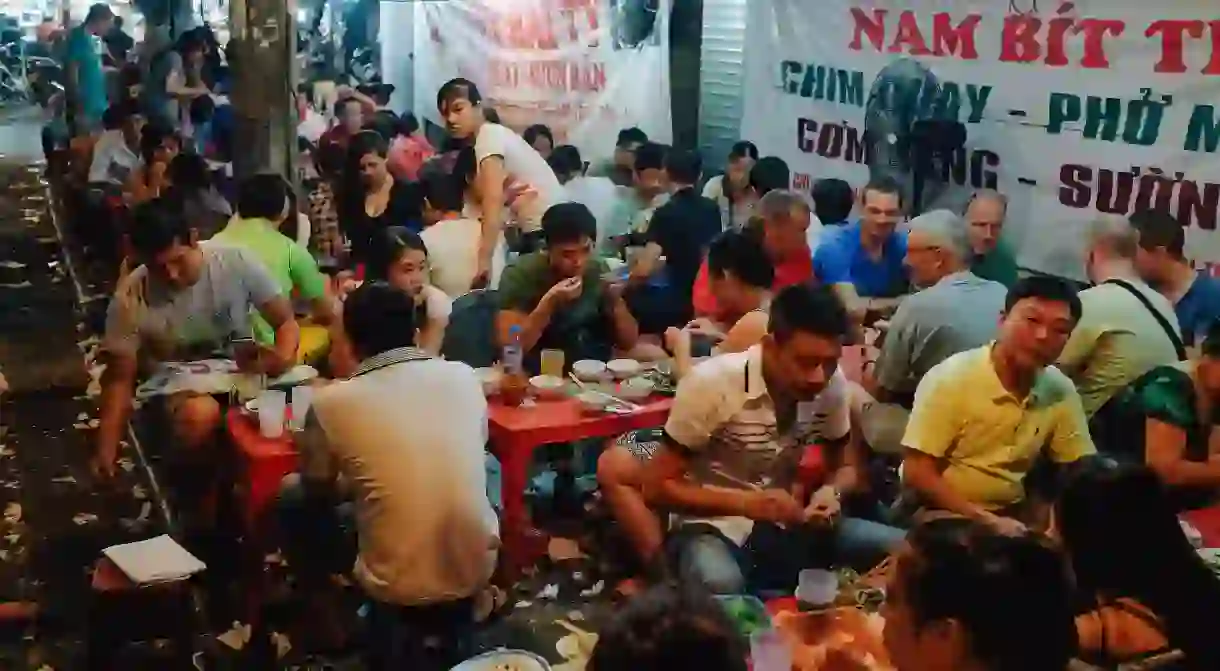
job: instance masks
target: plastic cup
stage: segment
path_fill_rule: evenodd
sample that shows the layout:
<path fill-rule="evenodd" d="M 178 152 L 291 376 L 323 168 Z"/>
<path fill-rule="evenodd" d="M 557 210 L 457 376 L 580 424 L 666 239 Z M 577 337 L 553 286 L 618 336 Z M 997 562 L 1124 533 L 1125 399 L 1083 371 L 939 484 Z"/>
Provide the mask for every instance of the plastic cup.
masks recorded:
<path fill-rule="evenodd" d="M 751 667 L 753 671 L 792 671 L 792 652 L 780 634 L 774 629 L 754 631 L 750 636 Z"/>
<path fill-rule="evenodd" d="M 283 434 L 286 405 L 286 393 L 278 390 L 268 390 L 261 393 L 258 397 L 258 416 L 261 435 L 266 438 L 278 438 Z"/>
<path fill-rule="evenodd" d="M 540 374 L 544 375 L 562 378 L 564 374 L 565 356 L 563 350 L 551 349 L 543 349 L 540 354 Z"/>
<path fill-rule="evenodd" d="M 291 392 L 291 416 L 289 422 L 290 429 L 294 431 L 299 431 L 304 428 L 306 417 L 311 406 L 313 398 L 314 390 L 312 386 L 306 385 L 303 385 L 292 388 Z"/>
<path fill-rule="evenodd" d="M 798 585 L 795 595 L 799 605 L 817 608 L 829 606 L 835 601 L 838 593 L 838 579 L 835 573 L 820 569 L 806 569 L 799 572 Z"/>

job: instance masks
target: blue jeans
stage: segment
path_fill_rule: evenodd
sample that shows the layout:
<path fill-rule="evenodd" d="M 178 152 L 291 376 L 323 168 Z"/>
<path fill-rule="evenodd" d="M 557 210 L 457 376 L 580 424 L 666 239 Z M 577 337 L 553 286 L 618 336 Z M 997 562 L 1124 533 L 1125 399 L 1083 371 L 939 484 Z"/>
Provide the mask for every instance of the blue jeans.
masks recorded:
<path fill-rule="evenodd" d="M 680 530 L 670 541 L 670 551 L 681 581 L 685 584 L 697 584 L 717 595 L 764 591 L 790 592 L 795 588 L 799 571 L 805 568 L 829 568 L 832 564 L 846 566 L 862 571 L 869 570 L 898 548 L 905 538 L 905 530 L 858 518 L 843 518 L 831 529 L 804 527 L 784 529 L 768 523 L 756 523 L 744 546 L 738 547 L 712 527 L 700 525 Z"/>

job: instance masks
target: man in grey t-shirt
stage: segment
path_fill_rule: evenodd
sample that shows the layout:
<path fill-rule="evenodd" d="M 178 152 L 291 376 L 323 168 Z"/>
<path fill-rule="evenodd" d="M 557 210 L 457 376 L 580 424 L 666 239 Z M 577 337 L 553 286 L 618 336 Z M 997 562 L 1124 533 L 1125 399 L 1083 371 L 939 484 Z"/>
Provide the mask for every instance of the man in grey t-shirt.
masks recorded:
<path fill-rule="evenodd" d="M 242 370 L 280 375 L 294 364 L 300 335 L 289 300 L 259 262 L 242 249 L 200 245 L 196 231 L 188 228 L 180 200 L 163 198 L 143 205 L 135 212 L 131 241 L 141 265 L 121 280 L 110 305 L 102 348 L 105 358 L 98 442 L 92 465 L 96 477 L 113 476 L 119 441 L 129 416 L 140 363 L 199 360 L 219 352 L 236 357 Z M 221 406 L 212 396 L 184 393 L 167 397 L 166 404 L 177 445 L 202 458 L 221 421 Z M 252 338 L 251 319 L 255 310 L 275 329 L 275 346 L 248 357 L 232 351 L 233 340 Z"/>
<path fill-rule="evenodd" d="M 969 271 L 970 248 L 967 226 L 958 216 L 946 210 L 935 210 L 911 220 L 905 263 L 909 269 L 912 281 L 920 290 L 902 302 L 889 323 L 875 367 L 864 377 L 862 389 L 856 388 L 854 409 L 866 441 L 874 450 L 889 453 L 899 451 L 910 405 L 919 382 L 929 370 L 952 355 L 984 345 L 994 339 L 1008 290 L 1000 283 L 980 278 Z"/>

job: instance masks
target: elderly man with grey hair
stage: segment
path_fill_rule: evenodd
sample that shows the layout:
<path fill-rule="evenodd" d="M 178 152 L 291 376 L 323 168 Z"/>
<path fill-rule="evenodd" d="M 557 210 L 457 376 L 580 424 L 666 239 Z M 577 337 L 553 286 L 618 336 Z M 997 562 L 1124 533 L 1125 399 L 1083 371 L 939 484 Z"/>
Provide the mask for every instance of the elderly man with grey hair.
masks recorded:
<path fill-rule="evenodd" d="M 1008 198 L 994 189 L 980 189 L 973 194 L 964 209 L 971 250 L 969 266 L 974 274 L 984 279 L 994 280 L 1010 288 L 1019 277 L 1014 253 L 1002 235 L 1008 208 Z"/>
<path fill-rule="evenodd" d="M 889 324 L 876 365 L 863 376 L 862 385 L 856 389 L 854 408 L 866 442 L 877 452 L 899 453 L 908 415 L 918 383 L 930 369 L 954 354 L 985 345 L 994 338 L 1004 306 L 1007 290 L 1002 284 L 978 277 L 969 268 L 972 251 L 966 224 L 959 216 L 947 210 L 934 210 L 910 220 L 905 260 L 912 282 L 919 290 L 900 305 Z"/>
<path fill-rule="evenodd" d="M 1095 286 L 1081 292 L 1082 315 L 1060 357 L 1058 367 L 1074 381 L 1080 394 L 1086 414 L 1094 422 L 1104 416 L 1103 407 L 1130 383 L 1154 367 L 1173 364 L 1187 359 L 1178 321 L 1170 301 L 1139 278 L 1135 265 L 1140 233 L 1123 217 L 1104 216 L 1092 222 L 1087 232 L 1084 264 L 1087 274 Z"/>

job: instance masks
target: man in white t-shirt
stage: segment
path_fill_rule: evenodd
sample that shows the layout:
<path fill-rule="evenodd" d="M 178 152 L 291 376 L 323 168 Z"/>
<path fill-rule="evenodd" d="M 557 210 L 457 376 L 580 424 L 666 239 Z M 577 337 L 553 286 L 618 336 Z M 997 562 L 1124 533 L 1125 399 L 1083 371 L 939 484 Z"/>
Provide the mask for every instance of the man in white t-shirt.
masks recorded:
<path fill-rule="evenodd" d="M 427 170 L 421 176 L 420 184 L 424 201 L 423 216 L 426 228 L 420 234 L 426 246 L 429 269 L 429 283 L 438 288 L 452 299 L 470 291 L 478 269 L 478 251 L 482 225 L 477 219 L 464 217 L 462 211 L 464 202 L 463 187 L 458 178 L 442 170 Z"/>
<path fill-rule="evenodd" d="M 487 586 L 495 567 L 499 545 L 498 521 L 487 495 L 484 447 L 487 437 L 487 405 L 478 378 L 470 367 L 430 356 L 415 346 L 417 311 L 413 298 L 386 283 L 370 283 L 351 293 L 344 306 L 343 329 L 362 363 L 351 377 L 317 389 L 304 430 L 297 439 L 302 465 L 300 477 L 287 479 L 278 507 L 285 549 L 310 598 L 310 621 L 333 619 L 327 575 L 350 572 L 381 613 L 409 607 L 416 618 L 456 616 L 464 612 L 467 625 L 473 616 L 473 597 Z M 387 642 L 371 636 L 376 647 Z M 406 668 L 374 665 L 369 668 Z"/>
<path fill-rule="evenodd" d="M 452 136 L 473 144 L 476 163 L 475 191 L 478 195 L 482 224 L 476 280 L 478 287 L 486 284 L 490 276 L 493 254 L 504 226 L 506 204 L 516 215 L 516 220 L 528 251 L 537 249 L 542 216 L 549 207 L 564 200 L 563 189 L 551 168 L 538 152 L 509 128 L 487 121 L 483 113 L 481 95 L 474 83 L 458 77 L 442 85 L 437 95 L 438 110 Z"/>
<path fill-rule="evenodd" d="M 101 134 L 94 148 L 88 176 L 89 184 L 110 184 L 120 186 L 126 183 L 128 176 L 138 168 L 143 162 L 139 152 L 140 140 L 146 120 L 135 102 L 119 104 L 110 108 L 104 116 L 110 129 Z"/>
<path fill-rule="evenodd" d="M 801 284 L 784 289 L 771 304 L 768 332 L 761 343 L 743 352 L 717 356 L 697 366 L 681 380 L 660 448 L 647 462 L 640 480 L 649 508 L 680 511 L 679 527 L 668 543 L 682 581 L 700 584 L 718 594 L 740 593 L 746 588 L 792 588 L 799 569 L 839 562 L 867 570 L 897 547 L 905 535 L 902 530 L 841 514 L 841 500 L 863 490 L 865 466 L 861 448 L 850 426 L 849 387 L 837 364 L 850 327 L 847 311 L 830 289 Z M 798 464 L 809 445 L 820 445 L 830 469 L 826 482 L 810 494 L 796 478 Z"/>
<path fill-rule="evenodd" d="M 607 242 L 609 225 L 620 201 L 625 196 L 609 177 L 588 175 L 579 150 L 573 145 L 561 145 L 553 149 L 548 161 L 564 188 L 567 201 L 584 204 L 597 220 L 598 237 L 596 243 L 597 249 L 602 250 Z"/>

